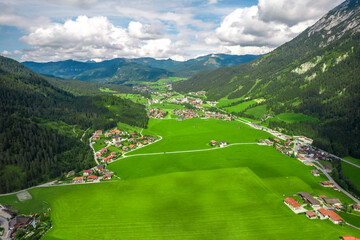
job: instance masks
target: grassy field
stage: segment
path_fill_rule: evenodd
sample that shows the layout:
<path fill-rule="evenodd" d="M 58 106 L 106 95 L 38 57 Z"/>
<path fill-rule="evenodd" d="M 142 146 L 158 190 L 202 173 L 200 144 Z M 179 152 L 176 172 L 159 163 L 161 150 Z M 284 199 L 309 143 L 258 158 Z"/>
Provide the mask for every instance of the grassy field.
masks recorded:
<path fill-rule="evenodd" d="M 111 93 L 117 93 L 117 91 L 112 90 L 108 88 L 103 88 L 101 87 L 98 89 L 102 92 Z"/>
<path fill-rule="evenodd" d="M 240 112 L 244 110 L 251 105 L 256 103 L 256 101 L 252 100 L 251 101 L 243 102 L 239 104 L 229 107 L 225 107 L 224 109 L 229 112 L 231 113 L 232 112 L 236 112 L 236 113 Z"/>
<path fill-rule="evenodd" d="M 148 100 L 140 95 L 138 94 L 128 94 L 122 93 L 124 94 L 114 94 L 119 97 L 128 99 L 136 103 L 145 104 L 149 101 Z"/>
<path fill-rule="evenodd" d="M 266 105 L 259 105 L 261 106 L 257 106 L 253 108 L 247 110 L 245 113 L 251 115 L 256 118 L 262 118 L 264 114 L 267 114 L 268 112 L 266 108 Z"/>
<path fill-rule="evenodd" d="M 355 164 L 360 165 L 360 159 L 355 158 L 348 156 L 349 157 L 344 157 L 344 159 L 350 162 L 355 163 Z"/>
<path fill-rule="evenodd" d="M 360 188 L 360 169 L 353 166 L 345 162 L 341 162 L 341 164 L 343 172 L 345 175 L 347 177 L 356 185 L 359 190 Z"/>
<path fill-rule="evenodd" d="M 248 145 L 236 145 L 223 148 L 209 148 L 208 143 L 211 139 L 242 143 L 253 142 L 259 138 L 266 138 L 268 135 L 238 122 L 228 122 L 212 119 L 208 120 L 194 119 L 184 121 L 151 119 L 148 128 L 142 134 L 163 135 L 163 140 L 135 151 L 131 154 L 162 153 L 158 155 L 130 156 L 110 164 L 109 169 L 115 172 L 122 180 L 113 182 L 30 189 L 32 199 L 20 203 L 15 196 L 0 197 L 0 202 L 5 205 L 10 204 L 23 213 L 27 213 L 41 210 L 50 205 L 52 210 L 52 219 L 54 227 L 42 239 L 202 239 L 332 239 L 337 240 L 342 235 L 353 235 L 358 236 L 360 232 L 350 227 L 334 225 L 328 220 L 308 220 L 304 214 L 295 215 L 282 201 L 285 197 L 301 191 L 307 191 L 315 195 L 323 194 L 329 197 L 337 197 L 345 203 L 352 203 L 348 197 L 332 189 L 321 187 L 319 183 L 325 177 L 314 177 L 310 172 L 311 168 L 292 158 L 286 157 L 271 147 L 254 144 Z M 169 153 L 169 151 L 179 151 L 193 149 L 215 149 L 205 151 L 176 153 Z"/>
<path fill-rule="evenodd" d="M 182 121 L 172 120 L 159 120 L 151 119 L 149 122 L 148 129 L 144 129 L 143 134 L 155 135 L 159 135 L 163 137 L 163 140 L 154 144 L 150 147 L 142 148 L 131 153 L 129 155 L 133 154 L 176 151 L 201 149 L 210 148 L 209 143 L 211 140 L 222 141 L 226 141 L 229 143 L 255 143 L 256 140 L 262 138 L 267 138 L 271 135 L 267 133 L 259 130 L 256 130 L 248 126 L 237 121 L 228 122 L 220 120 L 210 119 L 205 120 L 197 118 Z"/>
<path fill-rule="evenodd" d="M 284 113 L 277 115 L 273 118 L 268 120 L 273 121 L 283 121 L 287 123 L 299 122 L 306 121 L 311 121 L 315 122 L 318 121 L 317 119 L 303 114 L 301 113 Z"/>
<path fill-rule="evenodd" d="M 216 107 L 223 107 L 227 106 L 232 103 L 241 101 L 242 99 L 243 101 L 243 98 L 239 98 L 231 99 L 223 98 L 218 100 L 218 104 L 216 104 Z"/>

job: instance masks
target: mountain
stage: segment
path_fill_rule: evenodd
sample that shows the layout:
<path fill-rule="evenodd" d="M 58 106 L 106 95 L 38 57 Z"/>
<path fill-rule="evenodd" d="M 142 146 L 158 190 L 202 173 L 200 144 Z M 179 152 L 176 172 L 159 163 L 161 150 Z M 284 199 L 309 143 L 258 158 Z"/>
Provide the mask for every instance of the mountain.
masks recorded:
<path fill-rule="evenodd" d="M 11 59 L 0 56 L 0 192 L 7 192 L 35 185 L 52 179 L 59 176 L 64 172 L 74 169 L 78 171 L 92 166 L 94 162 L 92 152 L 86 140 L 94 129 L 105 129 L 116 126 L 117 122 L 122 122 L 141 127 L 146 127 L 148 119 L 143 105 L 137 104 L 128 100 L 109 95 L 85 96 L 77 97 L 52 85 L 42 76 L 32 71 L 23 65 Z"/>
<path fill-rule="evenodd" d="M 320 120 L 319 125 L 307 127 L 312 130 L 307 131 L 305 125 L 298 127 L 301 131 L 310 132 L 315 138 L 315 144 L 340 155 L 349 155 L 360 157 L 360 127 L 359 123 L 360 117 L 360 44 L 360 13 L 359 0 L 348 0 L 332 10 L 313 25 L 307 29 L 294 39 L 252 62 L 232 67 L 220 68 L 214 71 L 199 73 L 188 80 L 173 85 L 175 90 L 183 92 L 202 90 L 207 91 L 207 96 L 211 99 L 219 99 L 225 97 L 231 99 L 237 98 L 244 99 L 266 99 L 260 104 L 265 105 L 268 112 L 278 113 L 287 112 L 298 112 L 315 117 Z M 283 122 L 281 126 L 286 126 Z"/>
<path fill-rule="evenodd" d="M 128 59 L 120 58 L 98 62 L 90 61 L 86 62 L 82 62 L 71 60 L 64 61 L 43 63 L 31 62 L 23 62 L 24 65 L 36 72 L 41 74 L 64 78 L 70 78 L 79 79 L 87 81 L 92 81 L 95 79 L 99 79 L 96 81 L 108 81 L 112 79 L 120 82 L 131 79 L 136 80 L 141 80 L 152 81 L 154 77 L 165 76 L 189 77 L 198 72 L 206 70 L 213 70 L 223 66 L 232 66 L 251 61 L 259 57 L 258 55 L 244 55 L 240 56 L 236 55 L 216 54 L 212 54 L 200 57 L 182 62 L 170 59 L 164 60 L 159 60 L 152 58 L 142 58 Z M 138 71 L 141 71 L 135 75 L 138 77 L 133 77 L 132 74 Z"/>
<path fill-rule="evenodd" d="M 93 82 L 104 83 L 114 83 L 119 84 L 123 83 L 127 81 L 155 81 L 162 78 L 166 78 L 171 76 L 174 74 L 163 69 L 149 67 L 135 63 L 127 62 L 123 62 L 104 67 L 86 71 L 74 77 L 75 80 L 89 81 Z"/>

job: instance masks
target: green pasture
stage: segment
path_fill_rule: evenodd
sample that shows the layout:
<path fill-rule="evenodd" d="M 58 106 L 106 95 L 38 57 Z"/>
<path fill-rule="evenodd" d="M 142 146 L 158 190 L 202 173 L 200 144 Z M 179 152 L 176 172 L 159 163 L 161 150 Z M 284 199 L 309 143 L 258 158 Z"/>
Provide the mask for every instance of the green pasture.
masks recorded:
<path fill-rule="evenodd" d="M 150 119 L 147 129 L 144 129 L 143 134 L 155 135 L 159 135 L 164 138 L 160 141 L 151 145 L 151 146 L 134 151 L 129 154 L 152 153 L 173 151 L 190 150 L 210 148 L 209 143 L 212 140 L 221 141 L 225 141 L 229 143 L 255 143 L 257 139 L 267 138 L 271 135 L 263 131 L 257 130 L 249 126 L 236 121 L 227 122 L 227 121 L 212 119 L 205 119 L 207 120 L 197 118 L 180 121 L 176 120 L 164 120 Z"/>
<path fill-rule="evenodd" d="M 239 112 L 244 111 L 247 107 L 251 106 L 251 105 L 256 103 L 257 102 L 253 100 L 249 100 L 251 101 L 243 102 L 241 103 L 230 107 L 226 107 L 224 108 L 226 111 L 231 113 L 232 112 L 238 113 Z"/>
<path fill-rule="evenodd" d="M 43 239 L 167 239 L 311 239 L 337 240 L 342 235 L 359 235 L 360 231 L 344 226 L 335 225 L 329 220 L 310 220 L 303 214 L 294 214 L 283 202 L 284 198 L 300 191 L 306 191 L 316 196 L 321 194 L 330 197 L 337 197 L 344 203 L 353 203 L 348 197 L 330 188 L 324 188 L 318 182 L 326 179 L 322 177 L 314 177 L 310 172 L 313 167 L 306 166 L 296 159 L 287 157 L 271 147 L 254 144 L 235 145 L 222 148 L 211 148 L 208 144 L 211 139 L 219 141 L 224 140 L 230 143 L 253 143 L 256 139 L 269 137 L 267 133 L 252 128 L 236 121 L 228 122 L 212 119 L 192 119 L 183 121 L 151 119 L 148 127 L 142 134 L 161 135 L 163 140 L 132 152 L 126 157 L 110 164 L 108 168 L 122 179 L 118 181 L 31 189 L 32 199 L 20 203 L 15 195 L 0 197 L 0 204 L 11 205 L 22 213 L 41 211 L 50 205 L 53 228 L 45 235 Z M 169 151 L 181 151 L 194 149 L 207 151 L 171 153 Z M 134 155 L 156 153 L 152 155 Z"/>
<path fill-rule="evenodd" d="M 184 109 L 186 108 L 181 105 L 176 104 L 172 103 L 156 103 L 154 104 L 148 105 L 149 108 L 156 108 L 167 111 L 170 113 L 171 112 L 175 109 Z"/>
<path fill-rule="evenodd" d="M 216 107 L 223 107 L 227 106 L 232 103 L 241 101 L 242 100 L 243 100 L 242 96 L 241 98 L 237 98 L 233 99 L 222 98 L 218 100 L 218 104 L 216 104 Z"/>
<path fill-rule="evenodd" d="M 139 94 L 114 94 L 119 97 L 128 99 L 136 103 L 145 104 L 149 101 L 148 100 Z"/>
<path fill-rule="evenodd" d="M 256 118 L 262 118 L 264 114 L 267 114 L 268 112 L 267 108 L 266 110 L 266 105 L 260 105 L 255 107 L 254 107 L 247 110 L 245 113 L 252 116 Z"/>
<path fill-rule="evenodd" d="M 360 159 L 359 159 L 352 157 L 349 156 L 342 158 L 350 162 L 354 163 L 358 165 L 360 165 Z"/>
<path fill-rule="evenodd" d="M 111 93 L 117 93 L 117 91 L 112 90 L 108 88 L 103 88 L 101 87 L 98 89 L 102 92 Z"/>
<path fill-rule="evenodd" d="M 344 175 L 352 182 L 356 185 L 359 190 L 360 188 L 360 169 L 345 162 L 341 161 L 341 165 Z"/>

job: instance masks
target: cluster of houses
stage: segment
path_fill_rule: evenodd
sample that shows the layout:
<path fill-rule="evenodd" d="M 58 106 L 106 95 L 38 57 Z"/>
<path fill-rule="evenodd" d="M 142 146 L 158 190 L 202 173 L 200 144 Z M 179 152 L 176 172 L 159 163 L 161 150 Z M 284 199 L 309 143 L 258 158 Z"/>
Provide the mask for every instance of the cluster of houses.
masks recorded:
<path fill-rule="evenodd" d="M 8 221 L 4 223 L 8 225 L 9 233 L 6 233 L 7 236 L 11 236 L 11 239 L 15 239 L 15 236 L 18 229 L 22 229 L 26 231 L 25 239 L 30 238 L 36 233 L 36 236 L 42 236 L 51 226 L 50 222 L 45 222 L 40 220 L 40 214 L 28 215 L 24 215 L 18 216 L 18 210 L 13 210 L 11 205 L 6 205 L 0 209 L 0 215 Z M 47 212 L 49 213 L 51 211 L 48 207 Z M 42 213 L 45 217 L 47 213 Z M 8 239 L 5 235 L 3 239 Z M 37 233 L 35 232 L 37 229 Z"/>
<path fill-rule="evenodd" d="M 189 92 L 190 95 L 200 95 L 205 96 L 206 95 L 206 91 L 199 91 L 197 92 Z"/>
<path fill-rule="evenodd" d="M 218 142 L 214 140 L 211 140 L 210 142 L 210 146 L 216 146 L 223 147 L 228 145 L 229 144 L 225 141 L 222 141 Z"/>
<path fill-rule="evenodd" d="M 180 97 L 174 98 L 169 101 L 172 103 L 178 104 L 182 104 L 186 103 L 190 104 L 196 108 L 200 109 L 204 109 L 203 108 L 201 105 L 203 104 L 203 100 L 200 98 L 193 98 L 186 96 L 184 97 Z"/>
<path fill-rule="evenodd" d="M 162 119 L 167 115 L 167 112 L 163 110 L 155 108 L 149 108 L 148 107 L 147 114 L 149 118 Z"/>
<path fill-rule="evenodd" d="M 307 144 L 311 145 L 313 141 L 313 140 L 305 136 L 294 136 L 294 138 Z"/>
<path fill-rule="evenodd" d="M 319 160 L 332 161 L 333 159 L 333 157 L 329 154 L 323 151 L 318 150 L 308 145 L 306 145 L 302 144 L 299 149 L 298 152 L 302 154 L 304 154 L 305 158 L 310 158 L 314 160 Z"/>
<path fill-rule="evenodd" d="M 221 113 L 208 111 L 205 111 L 205 118 L 209 118 L 222 119 L 227 121 L 231 121 L 232 119 L 229 115 Z"/>
<path fill-rule="evenodd" d="M 87 170 L 83 170 L 82 172 L 82 176 L 72 178 L 72 182 L 75 183 L 96 182 L 98 182 L 101 180 L 110 180 L 114 174 L 114 173 L 104 168 L 106 167 L 102 164 L 100 164 L 95 167 Z"/>
<path fill-rule="evenodd" d="M 343 207 L 341 201 L 337 198 L 326 197 L 325 195 L 320 195 L 316 198 L 310 194 L 306 192 L 301 192 L 298 194 L 304 202 L 304 204 L 301 204 L 292 197 L 288 197 L 284 199 L 284 203 L 296 214 L 300 213 L 304 213 L 310 219 L 330 219 L 334 224 L 338 224 L 344 221 L 335 211 L 340 211 Z"/>
<path fill-rule="evenodd" d="M 174 114 L 178 116 L 180 120 L 181 119 L 189 119 L 196 118 L 200 117 L 199 112 L 198 114 L 197 110 L 188 109 L 178 110 L 180 109 L 175 109 L 171 112 Z"/>
<path fill-rule="evenodd" d="M 140 136 L 135 132 L 130 133 L 123 131 L 117 129 L 117 128 L 107 132 L 103 136 L 101 130 L 97 130 L 92 138 L 94 140 L 98 140 L 104 139 L 104 143 L 108 146 L 101 149 L 95 153 L 96 157 L 103 163 L 108 163 L 112 162 L 115 158 L 120 156 L 127 151 L 129 151 L 138 147 L 141 147 L 157 140 L 156 138 L 153 138 L 148 135 Z M 118 152 L 109 152 L 108 147 L 112 145 L 120 151 Z M 95 145 L 95 142 L 91 143 Z"/>
<path fill-rule="evenodd" d="M 293 154 L 293 151 L 291 147 L 291 143 L 290 138 L 286 139 L 288 141 L 284 141 L 284 143 L 280 140 L 276 138 L 274 138 L 273 141 L 272 141 L 268 139 L 264 139 L 266 140 L 260 139 L 259 141 L 260 143 L 265 144 L 269 146 L 274 146 L 275 143 L 275 146 L 276 150 L 280 151 L 281 153 L 285 155 L 290 156 Z"/>
<path fill-rule="evenodd" d="M 163 100 L 159 99 L 149 99 L 148 101 L 148 105 L 156 104 L 161 103 L 163 103 Z"/>

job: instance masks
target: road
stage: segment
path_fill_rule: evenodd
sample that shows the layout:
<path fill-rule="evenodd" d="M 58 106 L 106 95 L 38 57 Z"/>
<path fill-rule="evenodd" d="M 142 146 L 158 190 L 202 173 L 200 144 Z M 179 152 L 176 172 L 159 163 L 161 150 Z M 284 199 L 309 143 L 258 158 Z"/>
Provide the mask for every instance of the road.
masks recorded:
<path fill-rule="evenodd" d="M 9 232 L 9 221 L 5 218 L 1 216 L 0 217 L 0 224 L 1 222 L 0 226 L 1 224 L 4 228 L 4 232 L 2 237 L 0 238 L 3 240 L 7 240 L 11 238 L 7 235 L 11 234 Z"/>
<path fill-rule="evenodd" d="M 93 146 L 91 140 L 92 142 L 92 137 L 93 137 L 92 135 L 89 139 L 89 144 L 93 152 L 94 159 L 97 165 L 99 165 L 99 163 L 96 156 L 96 152 Z"/>
<path fill-rule="evenodd" d="M 39 185 L 24 189 L 14 192 L 2 194 L 0 194 L 0 196 L 7 196 L 19 193 L 21 192 L 30 190 L 36 188 L 42 187 L 57 186 L 53 184 L 57 181 L 56 180 L 54 181 L 53 181 Z"/>

